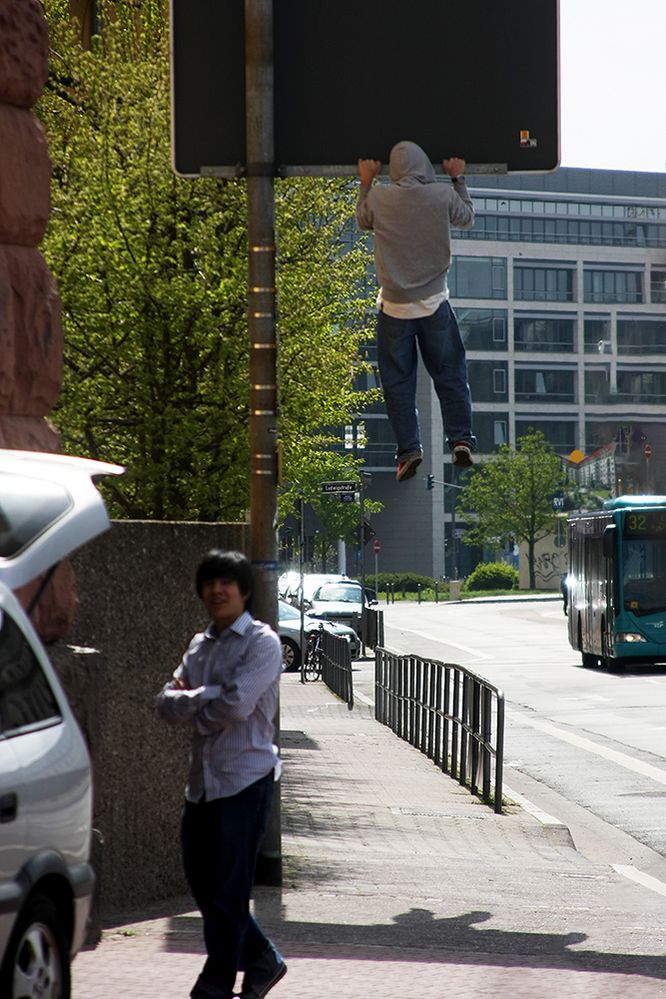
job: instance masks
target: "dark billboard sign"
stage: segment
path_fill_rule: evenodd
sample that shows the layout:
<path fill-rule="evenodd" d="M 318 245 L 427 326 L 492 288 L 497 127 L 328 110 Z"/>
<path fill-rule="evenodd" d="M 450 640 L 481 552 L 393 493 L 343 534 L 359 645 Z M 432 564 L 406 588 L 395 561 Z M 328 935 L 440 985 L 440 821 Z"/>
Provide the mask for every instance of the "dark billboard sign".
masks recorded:
<path fill-rule="evenodd" d="M 416 0 L 412 4 L 390 0 L 369 6 L 354 0 L 274 0 L 275 174 L 354 174 L 359 156 L 387 161 L 391 145 L 404 138 L 419 142 L 436 165 L 447 156 L 463 156 L 470 165 L 468 172 L 529 172 L 554 170 L 559 164 L 559 103 L 558 0 Z M 244 172 L 244 0 L 172 0 L 173 165 L 180 175 L 230 175 Z"/>

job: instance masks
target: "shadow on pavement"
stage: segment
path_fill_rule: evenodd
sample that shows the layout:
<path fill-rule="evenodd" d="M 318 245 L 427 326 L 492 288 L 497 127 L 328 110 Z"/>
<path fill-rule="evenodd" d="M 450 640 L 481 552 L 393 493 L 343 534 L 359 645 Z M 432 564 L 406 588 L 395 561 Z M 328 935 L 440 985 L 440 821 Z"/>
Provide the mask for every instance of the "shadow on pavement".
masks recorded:
<path fill-rule="evenodd" d="M 416 908 L 394 915 L 392 923 L 362 924 L 302 922 L 280 918 L 281 891 L 265 889 L 256 906 L 256 913 L 262 925 L 287 957 L 318 957 L 332 960 L 407 961 L 414 963 L 488 964 L 499 967 L 541 968 L 636 975 L 666 980 L 666 958 L 658 955 L 608 953 L 568 949 L 584 942 L 587 936 L 582 933 L 559 934 L 485 929 L 479 926 L 493 917 L 491 912 L 479 910 L 448 918 L 436 918 L 429 909 Z M 164 947 L 169 952 L 198 953 L 202 951 L 200 938 L 192 939 L 192 930 L 201 926 L 197 917 L 172 916 Z"/>

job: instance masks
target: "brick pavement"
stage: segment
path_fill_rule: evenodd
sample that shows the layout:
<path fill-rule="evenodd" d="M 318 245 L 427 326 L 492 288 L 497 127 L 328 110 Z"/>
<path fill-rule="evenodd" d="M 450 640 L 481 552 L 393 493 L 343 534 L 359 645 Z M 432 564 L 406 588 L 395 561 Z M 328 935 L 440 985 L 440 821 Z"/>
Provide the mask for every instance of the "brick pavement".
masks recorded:
<path fill-rule="evenodd" d="M 350 712 L 320 683 L 301 685 L 296 675 L 283 678 L 281 719 L 284 766 L 282 797 L 284 880 L 281 889 L 256 888 L 254 904 L 257 916 L 286 956 L 290 973 L 270 994 L 277 999 L 367 999 L 430 999 L 504 997 L 508 999 L 626 999 L 659 999 L 666 996 L 663 898 L 622 878 L 609 867 L 592 864 L 576 852 L 566 837 L 557 836 L 515 805 L 498 817 L 381 725 L 361 706 Z M 185 999 L 202 963 L 200 921 L 187 898 L 108 926 L 100 946 L 76 957 L 73 999 Z"/>

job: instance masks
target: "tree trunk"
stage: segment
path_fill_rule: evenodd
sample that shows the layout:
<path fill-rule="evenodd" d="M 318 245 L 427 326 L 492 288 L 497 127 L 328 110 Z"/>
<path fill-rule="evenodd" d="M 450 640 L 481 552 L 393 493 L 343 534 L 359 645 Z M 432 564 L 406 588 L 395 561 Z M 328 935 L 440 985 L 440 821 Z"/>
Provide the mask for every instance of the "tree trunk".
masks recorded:
<path fill-rule="evenodd" d="M 529 589 L 532 590 L 536 589 L 535 574 L 535 543 L 533 539 L 529 539 L 528 544 L 528 555 L 529 577 Z"/>

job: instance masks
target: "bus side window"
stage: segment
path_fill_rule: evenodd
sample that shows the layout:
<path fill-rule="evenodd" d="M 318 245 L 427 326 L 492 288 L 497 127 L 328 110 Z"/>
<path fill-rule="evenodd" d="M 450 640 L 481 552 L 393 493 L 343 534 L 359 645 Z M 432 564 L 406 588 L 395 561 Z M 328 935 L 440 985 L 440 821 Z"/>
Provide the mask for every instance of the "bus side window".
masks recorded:
<path fill-rule="evenodd" d="M 616 549 L 616 535 L 617 529 L 615 525 L 607 525 L 603 531 L 602 540 L 602 548 L 604 557 L 610 559 L 614 558 Z"/>

